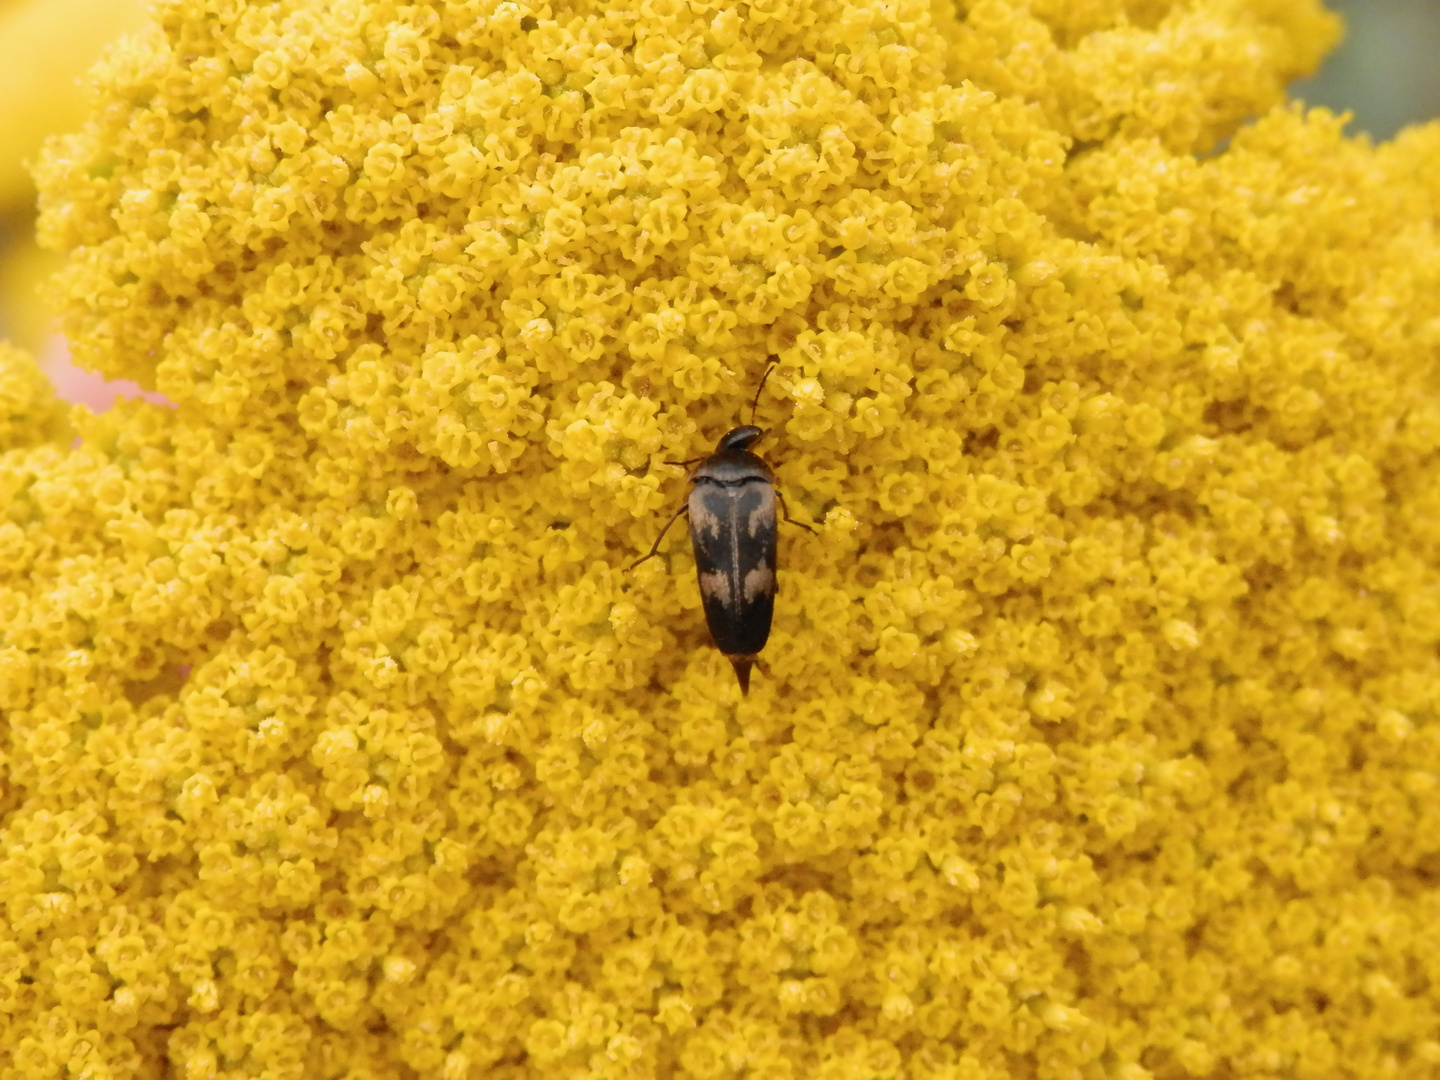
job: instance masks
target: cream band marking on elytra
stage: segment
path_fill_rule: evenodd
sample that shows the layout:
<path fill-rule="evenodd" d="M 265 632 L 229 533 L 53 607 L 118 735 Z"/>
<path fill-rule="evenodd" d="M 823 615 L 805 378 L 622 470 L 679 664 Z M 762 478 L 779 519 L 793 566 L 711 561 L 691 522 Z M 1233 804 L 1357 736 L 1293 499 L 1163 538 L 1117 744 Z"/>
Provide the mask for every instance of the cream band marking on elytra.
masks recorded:
<path fill-rule="evenodd" d="M 759 489 L 760 499 L 759 505 L 747 514 L 747 530 L 749 535 L 753 537 L 761 534 L 765 530 L 774 528 L 775 502 L 773 489 L 767 487 Z"/>
<path fill-rule="evenodd" d="M 743 599 L 747 603 L 753 602 L 762 596 L 773 594 L 775 587 L 775 575 L 768 563 L 763 562 L 745 574 L 742 590 Z"/>
<path fill-rule="evenodd" d="M 733 601 L 733 591 L 729 575 L 719 571 L 710 571 L 699 574 L 699 580 L 702 596 L 713 597 L 722 605 L 728 607 Z"/>
<path fill-rule="evenodd" d="M 718 536 L 723 528 L 721 520 L 706 504 L 705 497 L 697 492 L 689 501 L 689 512 L 691 529 L 712 536 Z"/>

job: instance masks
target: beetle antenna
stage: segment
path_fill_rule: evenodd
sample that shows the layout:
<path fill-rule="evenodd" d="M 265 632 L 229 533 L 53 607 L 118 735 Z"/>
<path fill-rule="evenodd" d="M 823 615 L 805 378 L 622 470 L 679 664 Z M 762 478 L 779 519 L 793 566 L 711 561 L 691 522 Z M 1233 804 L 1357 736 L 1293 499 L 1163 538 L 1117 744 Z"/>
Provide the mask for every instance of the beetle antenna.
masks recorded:
<path fill-rule="evenodd" d="M 777 361 L 772 361 L 768 366 L 762 378 L 752 401 L 752 405 L 750 423 L 753 427 L 758 404 L 758 400 L 771 373 L 777 365 Z"/>

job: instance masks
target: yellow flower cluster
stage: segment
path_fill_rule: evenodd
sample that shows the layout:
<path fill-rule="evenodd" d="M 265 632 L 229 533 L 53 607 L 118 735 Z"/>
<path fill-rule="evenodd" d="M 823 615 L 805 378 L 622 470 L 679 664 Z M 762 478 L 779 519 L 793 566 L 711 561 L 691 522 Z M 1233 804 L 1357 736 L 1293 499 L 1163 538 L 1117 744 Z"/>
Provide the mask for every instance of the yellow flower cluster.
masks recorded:
<path fill-rule="evenodd" d="M 46 136 L 80 126 L 86 114 L 86 92 L 82 77 L 113 38 L 144 23 L 142 0 L 0 0 L 0 336 L 36 349 L 53 333 L 53 313 L 37 302 L 37 284 L 61 265 L 58 253 L 42 253 L 34 244 L 35 189 L 25 164 L 37 157 Z"/>
<path fill-rule="evenodd" d="M 115 35 L 135 29 L 144 22 L 143 5 L 137 0 L 0 0 L 0 217 L 30 209 L 34 198 L 33 184 L 24 163 L 38 154 L 46 135 L 80 125 L 85 116 L 86 106 L 81 76 Z"/>
<path fill-rule="evenodd" d="M 1440 1066 L 1440 380 L 1440 127 L 1419 128 L 1380 148 L 1343 137 L 1336 118 L 1281 105 L 1284 82 L 1316 64 L 1335 28 L 1312 0 L 435 0 L 158 0 L 154 30 L 117 48 L 100 69 L 97 110 L 41 164 L 42 239 L 71 254 L 58 287 L 79 361 L 162 391 L 177 408 L 133 402 L 67 428 L 16 352 L 0 363 L 0 1077 L 863 1078 L 1433 1077 Z M 748 700 L 708 641 L 684 540 L 627 575 L 685 489 L 681 468 L 739 418 L 772 357 L 758 419 L 790 507 L 818 532 L 784 531 L 776 628 Z"/>

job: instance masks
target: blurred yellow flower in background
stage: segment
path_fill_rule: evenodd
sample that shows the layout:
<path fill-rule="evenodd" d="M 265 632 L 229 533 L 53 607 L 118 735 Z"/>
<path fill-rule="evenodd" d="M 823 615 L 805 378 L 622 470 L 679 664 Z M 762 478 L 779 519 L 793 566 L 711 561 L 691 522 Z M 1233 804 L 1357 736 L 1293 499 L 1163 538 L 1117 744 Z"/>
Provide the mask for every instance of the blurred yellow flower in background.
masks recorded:
<path fill-rule="evenodd" d="M 138 0 L 8 0 L 0 5 L 0 212 L 7 217 L 23 212 L 34 203 L 34 186 L 24 164 L 36 157 L 46 136 L 79 127 L 86 114 L 86 93 L 82 78 L 99 57 L 102 49 L 121 34 L 137 29 L 144 23 L 144 5 Z"/>
<path fill-rule="evenodd" d="M 26 165 L 36 160 L 45 137 L 78 128 L 85 117 L 87 92 L 83 78 L 105 46 L 122 34 L 142 27 L 145 16 L 142 0 L 8 0 L 0 5 L 0 337 L 45 354 L 45 367 L 73 400 L 99 401 L 95 378 L 71 370 L 61 342 L 52 340 L 56 312 L 42 301 L 38 285 L 61 265 L 60 255 L 40 251 L 34 240 L 35 189 Z"/>
<path fill-rule="evenodd" d="M 67 257 L 55 285 L 77 360 L 173 401 L 63 412 L 20 350 L 0 350 L 0 1064 L 3 1076 L 1000 1078 L 1433 1076 L 1440 1063 L 1440 660 L 1440 382 L 1440 126 L 1420 127 L 1381 147 L 1343 137 L 1336 117 L 1285 105 L 1283 88 L 1334 43 L 1336 22 L 1312 1 L 644 0 L 622 3 L 162 0 L 153 26 L 108 53 L 85 126 L 53 142 L 39 166 L 42 241 Z M 703 452 L 738 417 L 773 359 L 758 418 L 786 496 L 817 534 L 785 533 L 776 629 L 748 700 L 706 638 L 684 542 L 628 575 L 685 485 L 670 461 Z"/>

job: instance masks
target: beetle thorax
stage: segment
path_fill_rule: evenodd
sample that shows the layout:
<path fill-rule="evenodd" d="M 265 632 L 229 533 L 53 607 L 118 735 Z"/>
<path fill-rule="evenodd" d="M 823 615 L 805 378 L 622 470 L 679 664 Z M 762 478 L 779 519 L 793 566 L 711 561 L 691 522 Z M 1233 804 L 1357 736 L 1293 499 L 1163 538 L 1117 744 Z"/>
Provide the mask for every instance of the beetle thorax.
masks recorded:
<path fill-rule="evenodd" d="M 774 475 L 766 463 L 756 455 L 744 450 L 722 450 L 703 460 L 690 476 L 690 480 L 695 483 L 709 483 L 732 485 L 750 482 L 774 483 Z"/>

